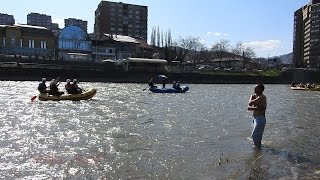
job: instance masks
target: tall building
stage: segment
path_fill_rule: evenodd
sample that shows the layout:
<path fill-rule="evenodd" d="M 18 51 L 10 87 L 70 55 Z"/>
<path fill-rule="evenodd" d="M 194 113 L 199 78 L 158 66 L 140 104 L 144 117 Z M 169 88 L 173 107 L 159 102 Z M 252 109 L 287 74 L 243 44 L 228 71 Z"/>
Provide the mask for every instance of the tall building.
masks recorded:
<path fill-rule="evenodd" d="M 15 20 L 13 16 L 14 15 L 11 15 L 0 13 L 0 24 L 3 25 L 11 25 L 15 24 Z"/>
<path fill-rule="evenodd" d="M 77 26 L 81 28 L 87 32 L 87 21 L 84 21 L 80 19 L 70 18 L 64 20 L 65 26 L 65 27 L 70 26 Z"/>
<path fill-rule="evenodd" d="M 30 25 L 36 26 L 40 26 L 48 28 L 51 28 L 52 22 L 51 16 L 43 14 L 35 13 L 29 13 L 27 16 L 27 24 Z"/>
<path fill-rule="evenodd" d="M 308 4 L 304 6 L 297 10 L 294 14 L 294 21 L 293 54 L 293 60 L 295 67 L 304 67 L 320 69 L 320 0 L 311 0 Z"/>
<path fill-rule="evenodd" d="M 94 32 L 97 38 L 101 38 L 105 34 L 124 35 L 132 37 L 137 39 L 141 39 L 146 42 L 147 42 L 148 7 L 139 5 L 127 4 L 120 2 L 101 1 L 97 8 L 95 12 L 95 17 Z"/>

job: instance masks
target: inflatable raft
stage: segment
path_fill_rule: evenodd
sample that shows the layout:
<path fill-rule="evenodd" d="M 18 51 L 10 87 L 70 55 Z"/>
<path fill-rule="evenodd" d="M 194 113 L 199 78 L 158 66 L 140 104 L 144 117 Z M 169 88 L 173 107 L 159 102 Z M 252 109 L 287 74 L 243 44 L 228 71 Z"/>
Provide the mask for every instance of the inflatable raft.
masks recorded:
<path fill-rule="evenodd" d="M 83 100 L 87 100 L 92 98 L 96 93 L 97 92 L 96 89 L 92 88 L 84 90 L 83 91 L 81 94 L 64 94 L 60 96 L 53 95 L 49 95 L 44 93 L 39 94 L 38 97 L 39 100 L 44 101 L 52 100 L 52 101 L 69 100 L 76 101 Z"/>
<path fill-rule="evenodd" d="M 292 90 L 298 90 L 311 91 L 320 91 L 320 88 L 319 87 L 315 88 L 310 88 L 296 87 L 291 87 Z"/>
<path fill-rule="evenodd" d="M 180 90 L 172 88 L 154 88 L 156 87 L 152 88 L 149 88 L 150 91 L 156 93 L 184 93 L 188 91 L 189 89 L 189 87 L 187 86 L 182 86 Z"/>

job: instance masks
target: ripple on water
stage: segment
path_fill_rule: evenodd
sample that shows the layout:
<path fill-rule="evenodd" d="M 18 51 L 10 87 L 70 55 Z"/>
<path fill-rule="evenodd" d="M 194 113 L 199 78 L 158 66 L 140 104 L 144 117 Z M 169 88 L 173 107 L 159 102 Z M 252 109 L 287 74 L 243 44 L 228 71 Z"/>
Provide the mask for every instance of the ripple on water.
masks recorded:
<path fill-rule="evenodd" d="M 19 82 L 21 89 L 11 89 L 18 82 L 2 81 L 0 97 L 5 101 L 0 101 L 0 119 L 0 177 L 7 179 L 83 179 L 83 177 L 95 179 L 126 179 L 130 178 L 143 179 L 214 179 L 218 177 L 222 179 L 273 179 L 320 178 L 319 168 L 320 156 L 318 149 L 320 143 L 319 124 L 320 114 L 318 110 L 320 95 L 314 92 L 301 92 L 291 91 L 286 85 L 266 85 L 266 93 L 268 100 L 267 123 L 263 141 L 264 145 L 262 151 L 256 152 L 252 146 L 252 142 L 250 137 L 252 121 L 251 114 L 246 111 L 248 97 L 252 92 L 254 85 L 189 85 L 191 90 L 184 94 L 154 94 L 148 91 L 142 91 L 146 85 L 134 84 L 94 83 L 81 83 L 86 87 L 96 87 L 99 91 L 92 100 L 84 101 L 41 102 L 37 99 L 33 102 L 29 99 L 37 93 L 35 88 L 39 82 Z"/>

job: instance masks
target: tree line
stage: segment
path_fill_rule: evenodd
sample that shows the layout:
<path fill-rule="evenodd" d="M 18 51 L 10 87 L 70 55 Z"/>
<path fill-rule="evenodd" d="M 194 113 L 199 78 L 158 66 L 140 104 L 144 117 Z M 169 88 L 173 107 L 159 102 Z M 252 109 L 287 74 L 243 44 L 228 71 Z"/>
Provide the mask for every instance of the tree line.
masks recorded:
<path fill-rule="evenodd" d="M 244 46 L 243 42 L 239 42 L 234 45 L 230 45 L 230 41 L 223 39 L 215 43 L 209 47 L 202 43 L 199 37 L 195 37 L 191 36 L 187 37 L 179 37 L 177 40 L 173 41 L 171 35 L 171 31 L 170 29 L 166 31 L 160 30 L 159 26 L 153 28 L 151 34 L 151 38 L 150 45 L 159 51 L 160 57 L 166 59 L 169 63 L 173 61 L 187 62 L 191 62 L 197 64 L 201 61 L 204 62 L 209 62 L 215 59 L 224 59 L 241 58 L 245 60 L 251 59 L 255 57 L 255 53 L 253 49 L 249 47 Z"/>

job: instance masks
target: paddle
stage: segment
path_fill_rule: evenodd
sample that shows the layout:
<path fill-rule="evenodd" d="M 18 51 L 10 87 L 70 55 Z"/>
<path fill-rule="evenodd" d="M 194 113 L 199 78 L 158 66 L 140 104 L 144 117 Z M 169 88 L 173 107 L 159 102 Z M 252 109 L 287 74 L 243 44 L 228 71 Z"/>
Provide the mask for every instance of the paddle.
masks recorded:
<path fill-rule="evenodd" d="M 32 102 L 38 97 L 36 96 L 32 96 L 31 99 Z"/>

